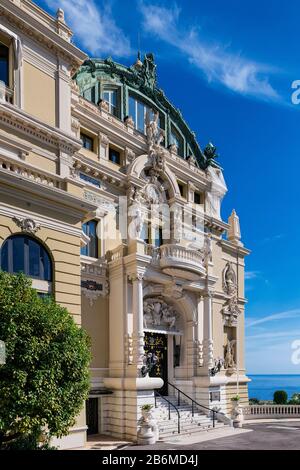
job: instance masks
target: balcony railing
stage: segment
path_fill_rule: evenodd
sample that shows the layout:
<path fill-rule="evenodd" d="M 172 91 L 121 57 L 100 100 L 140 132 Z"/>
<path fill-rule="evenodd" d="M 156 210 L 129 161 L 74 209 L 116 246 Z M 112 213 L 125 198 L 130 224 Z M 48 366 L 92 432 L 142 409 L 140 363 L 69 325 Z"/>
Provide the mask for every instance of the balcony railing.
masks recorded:
<path fill-rule="evenodd" d="M 21 176 L 25 178 L 33 181 L 37 183 L 52 187 L 59 188 L 60 186 L 60 179 L 47 173 L 40 170 L 36 170 L 20 163 L 17 163 L 10 161 L 7 159 L 0 158 L 0 170 L 3 170 L 8 173 L 12 173 L 16 176 Z"/>
<path fill-rule="evenodd" d="M 173 269 L 187 271 L 200 275 L 204 275 L 206 271 L 204 260 L 204 256 L 202 252 L 184 247 L 176 244 L 165 244 L 159 247 L 147 244 L 145 244 L 145 254 L 152 257 L 151 264 L 159 266 L 163 269 Z"/>
<path fill-rule="evenodd" d="M 0 83 L 0 103 L 3 102 L 13 104 L 14 93 L 13 89 L 9 88 L 2 83 L 4 82 Z"/>

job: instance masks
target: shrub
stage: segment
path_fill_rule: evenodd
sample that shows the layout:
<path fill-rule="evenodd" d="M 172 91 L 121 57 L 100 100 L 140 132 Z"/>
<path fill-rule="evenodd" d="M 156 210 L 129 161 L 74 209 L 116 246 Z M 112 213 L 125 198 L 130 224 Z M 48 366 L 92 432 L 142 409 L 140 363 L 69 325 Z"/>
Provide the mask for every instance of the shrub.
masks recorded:
<path fill-rule="evenodd" d="M 50 299 L 44 301 L 31 286 L 31 281 L 21 274 L 16 275 L 0 272 L 0 338 L 6 343 L 6 364 L 0 367 L 0 448 L 37 448 L 47 447 L 47 442 L 51 436 L 60 437 L 67 434 L 70 427 L 75 423 L 75 419 L 81 410 L 89 389 L 89 363 L 90 359 L 89 340 L 84 330 L 77 326 L 68 311 Z M 43 430 L 45 438 L 42 447 L 38 443 Z"/>
<path fill-rule="evenodd" d="M 289 404 L 296 404 L 296 405 L 300 404 L 300 393 L 294 393 L 289 401 Z"/>
<path fill-rule="evenodd" d="M 256 398 L 250 398 L 249 400 L 249 404 L 251 405 L 255 405 L 260 403 L 260 400 Z"/>
<path fill-rule="evenodd" d="M 274 392 L 273 400 L 275 404 L 287 404 L 288 396 L 286 392 L 287 391 L 282 390 L 278 390 Z"/>

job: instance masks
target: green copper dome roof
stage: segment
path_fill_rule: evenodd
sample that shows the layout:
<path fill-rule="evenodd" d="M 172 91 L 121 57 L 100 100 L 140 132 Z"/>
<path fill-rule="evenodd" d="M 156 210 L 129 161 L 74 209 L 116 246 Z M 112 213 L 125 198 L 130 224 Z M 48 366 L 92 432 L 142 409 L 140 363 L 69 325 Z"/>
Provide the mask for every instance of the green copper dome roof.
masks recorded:
<path fill-rule="evenodd" d="M 179 109 L 175 108 L 166 96 L 163 90 L 157 87 L 157 78 L 156 65 L 154 61 L 154 57 L 152 53 L 145 54 L 143 62 L 138 58 L 137 63 L 129 67 L 125 66 L 114 61 L 110 57 L 106 59 L 89 59 L 83 63 L 73 78 L 75 79 L 80 89 L 80 93 L 86 97 L 88 91 L 99 85 L 99 82 L 108 82 L 117 84 L 123 87 L 121 107 L 122 109 L 121 118 L 125 118 L 129 114 L 128 109 L 128 93 L 137 92 L 144 100 L 149 102 L 150 106 L 154 104 L 158 111 L 164 113 L 167 119 L 166 128 L 167 132 L 173 124 L 179 130 L 185 141 L 186 148 L 184 158 L 193 155 L 202 169 L 206 169 L 209 165 L 219 167 L 215 160 L 217 156 L 216 149 L 211 143 L 207 145 L 203 151 L 196 140 L 194 132 L 190 130 Z M 95 93 L 90 95 L 88 99 L 97 103 L 99 100 Z M 166 144 L 170 143 L 167 138 Z"/>

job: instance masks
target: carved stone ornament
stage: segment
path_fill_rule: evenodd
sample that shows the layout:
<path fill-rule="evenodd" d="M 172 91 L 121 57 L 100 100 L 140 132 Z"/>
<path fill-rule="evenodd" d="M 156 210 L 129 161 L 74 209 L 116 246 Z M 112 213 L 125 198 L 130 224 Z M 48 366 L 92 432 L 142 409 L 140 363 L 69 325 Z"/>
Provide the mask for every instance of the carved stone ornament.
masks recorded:
<path fill-rule="evenodd" d="M 159 128 L 159 114 L 158 112 L 154 113 L 154 117 L 151 121 L 150 119 L 150 115 L 148 111 L 146 118 L 146 130 L 147 142 L 148 144 L 150 149 L 152 149 L 156 147 L 159 147 L 162 142 L 164 139 L 165 133 L 163 129 Z"/>
<path fill-rule="evenodd" d="M 179 284 L 178 285 L 174 279 L 173 279 L 171 283 L 166 285 L 163 291 L 163 295 L 174 299 L 179 299 L 183 297 L 183 286 Z"/>
<path fill-rule="evenodd" d="M 105 296 L 107 293 L 107 289 L 108 289 L 107 285 L 103 286 L 103 284 L 99 283 L 94 280 L 82 280 L 81 283 L 81 291 L 89 301 L 91 307 L 95 303 L 93 302 L 97 300 L 99 296 Z"/>
<path fill-rule="evenodd" d="M 236 340 L 228 340 L 226 347 L 225 345 L 224 358 L 224 368 L 230 371 L 232 371 L 236 369 L 235 356 Z"/>
<path fill-rule="evenodd" d="M 237 326 L 237 324 L 238 318 L 241 313 L 241 311 L 238 306 L 237 302 L 237 298 L 234 294 L 226 303 L 224 307 L 222 309 L 223 321 L 225 326 Z"/>
<path fill-rule="evenodd" d="M 163 300 L 156 298 L 151 298 L 144 300 L 143 306 L 144 312 L 143 318 L 144 320 L 144 328 L 157 328 L 155 329 L 165 328 L 171 330 L 175 328 L 176 321 L 179 315 L 173 307 L 167 304 Z"/>
<path fill-rule="evenodd" d="M 40 224 L 36 223 L 33 219 L 29 218 L 25 218 L 21 219 L 22 218 L 13 217 L 13 222 L 24 232 L 31 233 L 29 234 L 34 234 L 41 228 Z"/>
<path fill-rule="evenodd" d="M 224 292 L 228 295 L 233 295 L 236 293 L 237 289 L 237 284 L 236 275 L 231 262 L 227 262 L 227 263 L 223 272 L 223 288 Z"/>

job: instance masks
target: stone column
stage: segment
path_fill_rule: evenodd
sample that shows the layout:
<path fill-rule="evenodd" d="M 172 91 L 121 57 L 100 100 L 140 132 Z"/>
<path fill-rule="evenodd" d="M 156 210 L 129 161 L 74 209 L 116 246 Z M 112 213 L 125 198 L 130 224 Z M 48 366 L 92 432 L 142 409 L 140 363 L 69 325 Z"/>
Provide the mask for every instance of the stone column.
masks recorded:
<path fill-rule="evenodd" d="M 198 301 L 197 312 L 197 331 L 196 346 L 197 344 L 196 353 L 196 371 L 199 373 L 203 366 L 203 359 L 204 361 L 203 355 L 204 323 L 204 301 L 203 296 L 200 296 Z"/>
<path fill-rule="evenodd" d="M 213 342 L 212 319 L 212 292 L 208 290 L 208 292 L 204 299 L 204 343 L 205 347 L 204 364 L 209 370 L 213 365 Z"/>
<path fill-rule="evenodd" d="M 133 337 L 134 357 L 134 361 L 139 369 L 143 365 L 144 347 L 144 340 L 143 317 L 143 275 L 140 273 L 138 273 L 130 276 L 133 284 L 133 296 L 132 300 L 133 320 Z"/>

